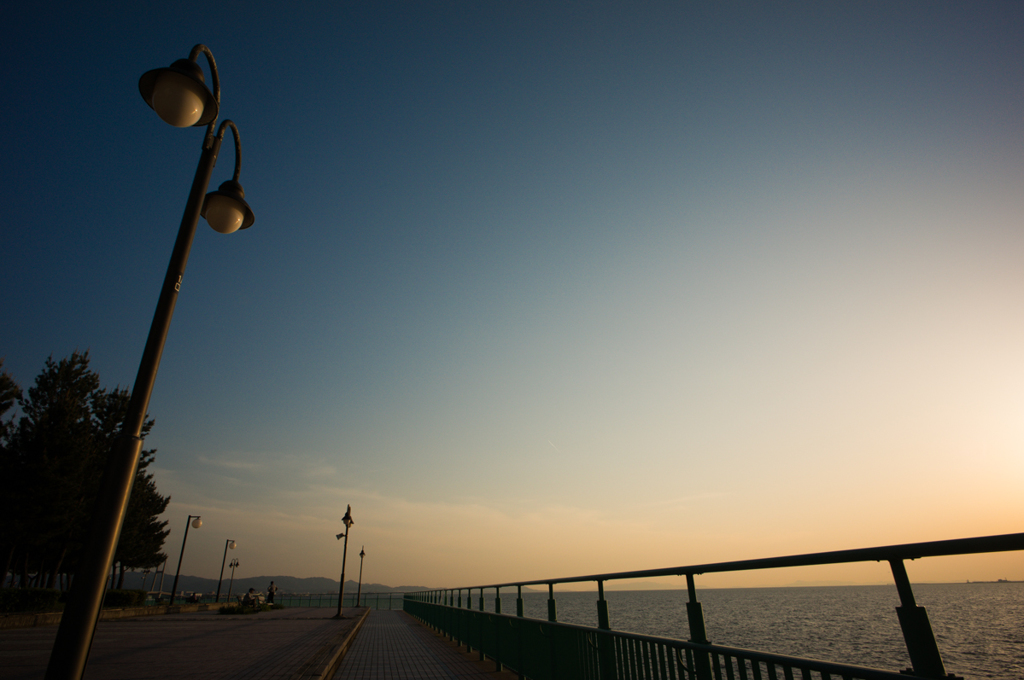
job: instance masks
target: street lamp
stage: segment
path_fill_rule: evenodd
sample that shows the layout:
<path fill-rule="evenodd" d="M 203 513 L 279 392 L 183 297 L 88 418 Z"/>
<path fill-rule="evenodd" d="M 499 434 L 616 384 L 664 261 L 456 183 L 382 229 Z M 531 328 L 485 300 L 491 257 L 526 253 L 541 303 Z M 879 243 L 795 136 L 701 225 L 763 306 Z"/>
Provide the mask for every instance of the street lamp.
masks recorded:
<path fill-rule="evenodd" d="M 362 576 L 363 560 L 365 556 L 365 551 L 363 546 L 359 554 L 360 560 L 360 565 L 358 585 L 356 607 L 360 607 L 361 593 L 361 580 Z"/>
<path fill-rule="evenodd" d="M 230 601 L 231 592 L 233 583 L 233 579 L 235 571 L 235 568 L 239 566 L 239 562 L 238 559 L 234 559 L 228 564 L 231 568 L 231 575 L 229 583 L 229 589 L 227 595 L 227 601 Z"/>
<path fill-rule="evenodd" d="M 219 603 L 219 597 L 221 589 L 224 568 L 226 560 L 226 556 L 228 549 L 236 549 L 236 543 L 234 540 L 228 539 L 225 546 L 224 555 L 222 562 L 222 567 L 220 573 L 216 598 L 215 602 Z"/>
<path fill-rule="evenodd" d="M 237 126 L 225 120 L 215 132 L 220 96 L 219 78 L 212 53 L 205 45 L 195 45 L 187 59 L 178 60 L 168 68 L 148 72 L 139 79 L 139 90 L 145 101 L 166 121 L 175 126 L 207 125 L 200 158 L 160 294 L 121 431 L 109 456 L 86 538 L 52 650 L 46 676 L 46 680 L 80 680 L 84 672 L 102 603 L 105 577 L 112 563 L 136 473 L 142 444 L 141 433 L 171 319 L 200 214 L 219 232 L 226 233 L 251 226 L 255 219 L 238 182 L 240 167 L 240 144 Z M 216 192 L 206 193 L 225 132 L 225 126 L 230 127 L 234 137 L 236 154 L 234 176 Z M 206 55 L 212 77 L 213 93 L 206 87 L 198 59 L 200 54 Z"/>
<path fill-rule="evenodd" d="M 202 521 L 200 516 L 195 516 L 189 515 L 185 529 L 181 551 L 179 555 L 179 560 L 175 577 L 170 595 L 169 605 L 173 605 L 176 593 L 184 551 L 187 538 L 190 520 L 192 528 L 199 529 L 202 525 Z"/>
<path fill-rule="evenodd" d="M 346 528 L 346 532 L 337 534 L 335 539 L 340 539 L 344 538 L 343 561 L 337 615 L 333 618 L 344 618 L 342 611 L 343 607 L 343 602 L 345 579 L 345 565 L 347 557 L 347 542 L 350 529 L 354 522 L 351 516 L 351 506 L 348 504 L 346 513 L 342 520 Z"/>

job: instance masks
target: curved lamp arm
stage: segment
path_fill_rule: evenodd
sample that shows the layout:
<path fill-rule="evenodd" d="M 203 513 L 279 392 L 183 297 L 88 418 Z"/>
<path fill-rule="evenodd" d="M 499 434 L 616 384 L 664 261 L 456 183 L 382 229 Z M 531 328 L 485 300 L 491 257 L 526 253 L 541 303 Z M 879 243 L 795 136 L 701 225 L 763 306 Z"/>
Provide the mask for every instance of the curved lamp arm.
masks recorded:
<path fill-rule="evenodd" d="M 210 138 L 215 153 L 219 150 L 227 126 L 231 129 L 235 144 L 235 162 L 233 178 L 221 184 L 217 191 L 206 194 L 201 213 L 216 232 L 228 234 L 240 229 L 246 229 L 254 223 L 254 214 L 244 199 L 244 191 L 239 181 L 241 162 L 241 153 L 240 136 L 236 125 L 230 120 L 225 120 L 221 124 L 215 136 Z"/>
<path fill-rule="evenodd" d="M 213 93 L 219 107 L 220 101 L 220 94 L 219 77 L 215 60 L 209 48 L 202 44 L 197 44 L 190 50 L 189 60 L 197 63 L 199 54 L 202 53 L 206 55 L 210 67 L 213 84 Z"/>
<path fill-rule="evenodd" d="M 220 94 L 219 76 L 214 57 L 210 49 L 206 46 L 202 44 L 196 44 L 191 50 L 189 56 L 189 60 L 197 63 L 200 53 L 205 54 L 210 68 L 213 90 L 213 94 L 218 107 L 218 114 L 219 116 Z M 204 148 L 210 148 L 213 142 L 215 126 L 217 121 L 216 115 L 208 124 L 204 144 Z"/>
<path fill-rule="evenodd" d="M 217 136 L 218 140 L 222 141 L 225 133 L 225 127 L 230 127 L 233 135 L 235 148 L 235 161 L 233 177 L 233 181 L 237 182 L 240 176 L 241 160 L 241 155 L 240 134 L 237 127 L 233 121 L 229 119 L 222 122 L 217 132 Z"/>

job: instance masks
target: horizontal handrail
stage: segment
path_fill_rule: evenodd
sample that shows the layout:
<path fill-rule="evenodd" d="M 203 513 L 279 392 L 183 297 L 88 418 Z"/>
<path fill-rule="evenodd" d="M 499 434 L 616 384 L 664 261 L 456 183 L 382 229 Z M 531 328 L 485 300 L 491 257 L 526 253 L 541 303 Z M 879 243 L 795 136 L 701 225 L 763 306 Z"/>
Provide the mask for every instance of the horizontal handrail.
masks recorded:
<path fill-rule="evenodd" d="M 641 570 L 587 575 L 564 578 L 544 579 L 458 587 L 453 590 L 471 590 L 564 583 L 603 581 L 664 576 L 689 576 L 711 573 L 863 562 L 875 562 L 899 560 L 912 560 L 920 558 L 1024 550 L 1024 533 L 1009 534 L 846 550 L 777 557 Z"/>

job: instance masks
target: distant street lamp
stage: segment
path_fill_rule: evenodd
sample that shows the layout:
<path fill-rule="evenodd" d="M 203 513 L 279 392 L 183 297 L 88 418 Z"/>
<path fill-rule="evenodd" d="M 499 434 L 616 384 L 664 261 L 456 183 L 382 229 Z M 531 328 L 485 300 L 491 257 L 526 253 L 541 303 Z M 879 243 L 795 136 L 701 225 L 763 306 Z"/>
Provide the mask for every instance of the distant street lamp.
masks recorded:
<path fill-rule="evenodd" d="M 346 513 L 342 520 L 346 528 L 346 532 L 337 534 L 335 538 L 340 539 L 344 538 L 343 561 L 337 614 L 334 618 L 343 619 L 343 602 L 345 579 L 345 565 L 347 557 L 347 542 L 350 529 L 354 522 L 351 516 L 351 506 L 348 504 Z"/>
<path fill-rule="evenodd" d="M 360 558 L 360 567 L 358 585 L 356 606 L 359 607 L 361 599 L 361 583 L 363 563 L 363 559 L 365 556 L 365 551 L 363 546 L 359 554 Z"/>
<path fill-rule="evenodd" d="M 182 561 L 188 534 L 189 523 L 187 520 L 181 551 L 179 555 L 179 560 L 176 573 L 171 592 L 169 604 L 173 605 L 180 573 Z M 189 515 L 187 519 L 191 521 L 191 526 L 197 529 L 202 526 L 202 521 L 200 516 L 195 516 Z"/>
<path fill-rule="evenodd" d="M 219 594 L 220 596 L 224 567 L 225 569 L 226 556 L 228 549 L 236 549 L 236 543 L 234 540 L 228 539 L 225 546 L 224 555 L 222 562 L 222 567 L 220 573 L 216 598 L 215 602 L 219 603 Z"/>
<path fill-rule="evenodd" d="M 229 602 L 233 583 L 233 579 L 235 571 L 235 568 L 239 566 L 239 562 L 238 559 L 233 559 L 229 564 L 231 571 L 231 577 L 229 583 L 229 589 L 226 598 Z"/>
<path fill-rule="evenodd" d="M 240 170 L 240 143 L 237 127 L 226 119 L 215 132 L 220 96 L 219 78 L 212 53 L 204 44 L 192 47 L 189 58 L 176 60 L 170 67 L 147 72 L 139 80 L 139 91 L 146 102 L 164 121 L 178 127 L 207 125 L 200 158 L 160 294 L 122 428 L 108 459 L 86 538 L 52 650 L 45 678 L 49 680 L 80 680 L 84 672 L 102 603 L 105 577 L 112 563 L 136 474 L 142 443 L 141 434 L 171 319 L 200 215 L 218 232 L 227 233 L 253 225 L 254 215 L 244 200 L 244 193 L 238 181 Z M 231 128 L 234 137 L 236 157 L 233 179 L 221 185 L 218 191 L 206 193 L 225 133 L 225 125 Z M 213 82 L 213 93 L 207 88 L 198 60 L 200 54 L 206 54 Z"/>

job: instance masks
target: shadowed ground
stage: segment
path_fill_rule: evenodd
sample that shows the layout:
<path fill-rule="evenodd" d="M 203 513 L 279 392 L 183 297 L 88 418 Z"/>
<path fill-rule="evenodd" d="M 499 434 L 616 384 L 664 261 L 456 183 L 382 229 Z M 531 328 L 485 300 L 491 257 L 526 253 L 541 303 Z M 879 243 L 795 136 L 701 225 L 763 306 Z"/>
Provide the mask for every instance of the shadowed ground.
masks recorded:
<path fill-rule="evenodd" d="M 328 608 L 278 610 L 252 615 L 225 616 L 210 612 L 171 615 L 99 622 L 85 675 L 85 680 L 178 680 L 182 678 L 228 680 L 256 679 L 265 680 L 294 680 L 301 677 L 318 677 L 328 660 L 330 648 L 336 648 L 355 627 L 363 609 L 345 609 L 348 619 L 332 620 L 336 610 Z M 58 626 L 42 627 L 0 631 L 0 680 L 39 680 L 44 674 Z"/>

